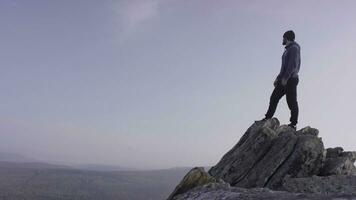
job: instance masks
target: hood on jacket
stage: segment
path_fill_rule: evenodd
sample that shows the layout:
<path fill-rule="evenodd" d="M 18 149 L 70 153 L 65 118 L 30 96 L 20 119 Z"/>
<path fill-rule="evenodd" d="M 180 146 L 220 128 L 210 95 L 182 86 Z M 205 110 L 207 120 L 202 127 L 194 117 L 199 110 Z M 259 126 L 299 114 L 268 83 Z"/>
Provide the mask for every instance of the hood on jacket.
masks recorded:
<path fill-rule="evenodd" d="M 284 47 L 286 48 L 286 49 L 293 46 L 297 46 L 300 50 L 300 47 L 298 43 L 294 41 L 293 41 Z"/>

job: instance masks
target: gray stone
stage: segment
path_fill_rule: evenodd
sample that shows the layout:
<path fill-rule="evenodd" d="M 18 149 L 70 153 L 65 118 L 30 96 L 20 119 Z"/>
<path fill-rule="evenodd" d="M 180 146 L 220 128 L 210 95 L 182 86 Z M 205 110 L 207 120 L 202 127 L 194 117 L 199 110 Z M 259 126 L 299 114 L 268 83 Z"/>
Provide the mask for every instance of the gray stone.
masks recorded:
<path fill-rule="evenodd" d="M 221 178 L 232 186 L 236 186 L 248 188 L 255 187 L 268 187 L 274 189 L 280 187 L 284 176 L 289 175 L 293 177 L 304 177 L 319 174 L 323 161 L 325 157 L 323 144 L 320 138 L 317 137 L 319 130 L 309 127 L 296 131 L 285 125 L 279 126 L 279 121 L 275 118 L 264 121 L 256 121 L 245 133 L 237 144 L 227 153 L 223 157 L 219 162 L 208 171 L 212 176 Z"/>
<path fill-rule="evenodd" d="M 320 175 L 324 176 L 331 175 L 350 175 L 354 174 L 355 170 L 354 161 L 355 163 L 356 157 L 356 152 L 344 152 L 342 148 L 341 147 L 337 147 L 335 148 L 329 148 L 327 149 L 326 158 L 324 165 L 321 171 Z"/>
<path fill-rule="evenodd" d="M 211 176 L 206 172 L 205 171 L 203 167 L 194 167 L 184 176 L 181 182 L 177 185 L 175 189 L 170 195 L 167 200 L 172 200 L 175 195 L 181 194 L 195 187 L 206 184 L 212 182 L 218 182 L 222 183 L 223 182 L 221 179 L 217 179 Z"/>
<path fill-rule="evenodd" d="M 241 181 L 236 183 L 235 186 L 250 188 L 253 187 L 262 187 L 266 186 L 266 185 L 276 172 L 283 164 L 288 157 L 289 157 L 293 150 L 297 141 L 297 136 L 291 132 L 285 132 L 280 134 L 273 142 L 270 149 L 268 151 L 260 161 L 246 174 Z"/>
<path fill-rule="evenodd" d="M 308 135 L 317 137 L 319 133 L 318 129 L 312 128 L 310 126 L 306 126 L 308 127 L 305 127 L 297 131 L 296 130 L 296 135 L 300 136 L 303 135 Z"/>
<path fill-rule="evenodd" d="M 309 193 L 332 194 L 343 194 L 356 195 L 356 176 L 338 175 L 333 175 L 331 176 L 316 176 L 301 178 L 292 178 L 286 177 L 283 183 L 283 188 L 285 191 L 303 193 Z"/>
<path fill-rule="evenodd" d="M 286 158 L 284 162 L 278 169 L 270 178 L 269 182 L 265 186 L 273 189 L 277 189 L 281 186 L 283 178 L 287 175 L 294 177 L 306 177 L 319 174 L 324 160 L 325 159 L 324 155 L 324 147 L 321 139 L 309 134 L 299 135 L 296 143 L 290 155 Z"/>
<path fill-rule="evenodd" d="M 197 187 L 183 194 L 175 196 L 173 200 L 336 200 L 355 199 L 356 195 L 344 194 L 334 194 L 306 193 L 295 193 L 283 191 L 275 191 L 265 188 L 255 188 L 247 189 L 243 188 L 233 187 L 226 183 L 210 183 Z"/>
<path fill-rule="evenodd" d="M 257 121 L 250 127 L 248 129 L 237 144 L 228 152 L 224 155 L 220 161 L 207 172 L 215 177 L 221 178 L 225 181 L 233 185 L 242 180 L 246 174 L 250 171 L 257 162 L 262 159 L 264 155 L 271 145 L 273 140 L 277 135 L 274 130 L 280 125 L 278 119 L 274 118 L 265 122 L 261 122 Z"/>
<path fill-rule="evenodd" d="M 342 147 L 336 147 L 334 148 L 327 148 L 326 151 L 327 151 L 326 156 L 328 158 L 332 158 L 339 157 L 342 152 L 344 151 Z"/>

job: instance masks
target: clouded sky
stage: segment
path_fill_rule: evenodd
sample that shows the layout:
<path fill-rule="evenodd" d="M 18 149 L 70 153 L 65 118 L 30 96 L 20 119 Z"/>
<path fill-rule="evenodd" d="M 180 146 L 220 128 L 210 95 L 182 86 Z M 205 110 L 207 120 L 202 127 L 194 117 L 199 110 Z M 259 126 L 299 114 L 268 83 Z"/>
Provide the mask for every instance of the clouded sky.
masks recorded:
<path fill-rule="evenodd" d="M 347 150 L 356 150 L 355 106 L 356 74 L 355 1 L 349 0 L 292 1 L 184 0 L 78 0 L 74 1 L 18 0 L 0 0 L 0 151 L 20 153 L 36 159 L 77 163 L 91 163 L 112 164 L 140 168 L 161 168 L 184 166 L 214 165 L 234 145 L 253 122 L 264 117 L 273 87 L 273 82 L 279 71 L 283 51 L 282 36 L 285 31 L 291 29 L 296 32 L 296 41 L 300 44 L 302 60 L 298 90 L 298 100 L 300 109 L 298 129 L 309 125 L 318 129 L 326 147 L 342 146 Z M 275 115 L 284 124 L 289 122 L 289 111 L 284 97 Z"/>

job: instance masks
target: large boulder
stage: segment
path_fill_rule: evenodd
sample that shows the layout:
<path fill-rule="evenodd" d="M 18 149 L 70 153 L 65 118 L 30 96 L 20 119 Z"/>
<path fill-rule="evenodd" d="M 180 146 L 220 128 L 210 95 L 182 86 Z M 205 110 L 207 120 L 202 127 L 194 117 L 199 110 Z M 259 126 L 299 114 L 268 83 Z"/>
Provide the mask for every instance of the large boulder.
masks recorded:
<path fill-rule="evenodd" d="M 236 186 L 248 188 L 255 187 L 267 187 L 272 189 L 276 189 L 280 188 L 284 177 L 288 175 L 292 177 L 306 177 L 319 174 L 325 157 L 324 148 L 322 141 L 318 136 L 318 130 L 309 127 L 296 131 L 285 125 L 279 126 L 279 121 L 275 118 L 264 121 L 256 121 L 245 133 L 240 140 L 229 152 L 225 154 L 219 162 L 207 172 L 213 176 L 221 178 L 232 186 Z"/>
<path fill-rule="evenodd" d="M 195 167 L 189 171 L 184 177 L 181 182 L 177 185 L 175 189 L 168 198 L 167 200 L 173 200 L 173 198 L 177 195 L 181 194 L 188 191 L 189 190 L 198 186 L 203 185 L 209 183 L 222 183 L 224 182 L 220 179 L 216 179 L 216 178 L 211 176 L 205 171 L 203 167 Z"/>
<path fill-rule="evenodd" d="M 324 176 L 331 175 L 350 175 L 354 174 L 355 170 L 354 161 L 355 163 L 356 157 L 356 152 L 351 152 L 349 151 L 345 152 L 342 147 L 338 147 L 334 148 L 329 148 L 327 149 L 326 158 L 324 165 L 321 171 L 320 175 Z"/>
<path fill-rule="evenodd" d="M 284 159 L 283 163 L 279 165 L 277 169 L 266 169 L 274 172 L 274 174 L 270 177 L 268 182 L 263 186 L 274 189 L 279 189 L 283 180 L 285 176 L 294 177 L 307 177 L 319 174 L 322 167 L 323 162 L 325 159 L 324 146 L 321 138 L 317 137 L 318 130 L 306 126 L 306 128 L 300 130 L 292 133 L 298 138 L 292 150 L 288 156 Z M 276 159 L 272 154 L 270 162 L 274 162 Z M 284 152 L 286 147 L 282 147 L 279 150 Z M 283 137 L 283 133 L 281 133 L 281 137 Z"/>
<path fill-rule="evenodd" d="M 274 118 L 265 122 L 257 122 L 253 124 L 247 130 L 236 145 L 229 151 L 225 154 L 219 162 L 207 172 L 213 176 L 221 178 L 232 185 L 235 185 L 244 179 L 246 176 L 254 167 L 259 161 L 261 161 L 272 145 L 274 140 L 277 136 L 276 130 L 279 126 L 279 121 L 275 118 Z"/>

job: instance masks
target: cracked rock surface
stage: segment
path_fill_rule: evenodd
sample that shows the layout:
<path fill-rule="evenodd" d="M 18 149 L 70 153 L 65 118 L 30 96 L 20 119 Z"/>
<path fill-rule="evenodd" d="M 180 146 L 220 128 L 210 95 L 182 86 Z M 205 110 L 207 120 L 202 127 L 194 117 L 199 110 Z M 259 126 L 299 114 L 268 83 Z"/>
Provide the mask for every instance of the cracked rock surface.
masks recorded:
<path fill-rule="evenodd" d="M 265 121 L 255 121 L 246 131 L 240 139 L 219 161 L 216 165 L 211 167 L 206 173 L 203 168 L 193 168 L 184 178 L 180 184 L 176 187 L 175 191 L 184 191 L 182 192 L 173 192 L 168 199 L 254 199 L 260 197 L 264 199 L 332 199 L 334 198 L 341 199 L 356 198 L 356 180 L 354 175 L 355 169 L 354 163 L 356 159 L 356 152 L 344 152 L 341 147 L 331 148 L 325 149 L 321 138 L 318 137 L 319 131 L 309 126 L 296 131 L 285 125 L 281 125 L 276 117 Z M 186 184 L 189 177 L 195 177 L 194 181 Z M 196 177 L 197 172 L 203 177 L 203 181 Z"/>

